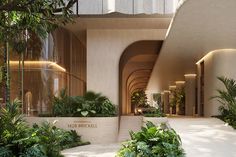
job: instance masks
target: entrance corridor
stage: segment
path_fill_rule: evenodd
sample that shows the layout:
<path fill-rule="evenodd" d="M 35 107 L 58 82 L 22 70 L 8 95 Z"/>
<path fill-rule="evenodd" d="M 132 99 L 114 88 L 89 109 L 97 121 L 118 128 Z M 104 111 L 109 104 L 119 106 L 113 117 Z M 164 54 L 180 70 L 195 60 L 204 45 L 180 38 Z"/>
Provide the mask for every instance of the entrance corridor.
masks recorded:
<path fill-rule="evenodd" d="M 182 140 L 183 146 L 186 153 L 186 157 L 236 157 L 236 131 L 229 126 L 225 125 L 222 121 L 215 118 L 200 118 L 178 117 L 174 117 L 172 118 L 168 118 L 168 121 L 171 127 L 176 130 L 176 131 L 180 136 Z M 121 145 L 121 142 L 118 142 L 114 144 L 96 145 L 90 145 L 78 147 L 70 149 L 63 151 L 64 157 L 114 157 L 116 153 L 119 149 Z M 133 125 L 129 125 L 132 129 L 136 128 L 139 123 L 140 118 L 136 117 L 127 116 L 128 117 L 121 117 L 121 126 L 120 131 L 120 137 L 118 137 L 118 140 L 125 139 L 129 133 L 125 134 L 124 131 L 129 129 L 125 122 L 122 122 L 123 119 Z M 132 119 L 136 122 L 134 123 L 131 122 Z M 131 119 L 126 119 L 131 117 Z"/>

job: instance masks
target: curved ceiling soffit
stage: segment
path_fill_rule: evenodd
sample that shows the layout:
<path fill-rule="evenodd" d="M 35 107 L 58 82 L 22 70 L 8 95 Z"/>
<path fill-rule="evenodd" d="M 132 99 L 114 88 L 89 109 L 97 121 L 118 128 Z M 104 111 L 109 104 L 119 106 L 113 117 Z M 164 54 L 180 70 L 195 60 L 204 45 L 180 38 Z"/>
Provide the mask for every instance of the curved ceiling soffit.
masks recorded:
<path fill-rule="evenodd" d="M 135 88 L 139 87 L 140 86 L 145 86 L 146 88 L 147 82 L 138 82 L 134 84 L 130 87 L 129 92 L 130 92 Z"/>
<path fill-rule="evenodd" d="M 146 86 L 140 86 L 142 87 L 138 87 L 134 89 L 130 92 L 130 96 L 131 95 L 136 92 L 141 90 L 145 90 Z"/>
<path fill-rule="evenodd" d="M 150 76 L 150 75 L 152 71 L 152 69 L 139 69 L 134 71 L 127 77 L 126 86 L 128 86 L 129 79 L 133 79 L 132 78 L 133 75 L 135 78 L 135 74 L 137 74 L 137 73 L 142 75 L 142 76 L 146 74 L 146 76 Z"/>
<path fill-rule="evenodd" d="M 123 70 L 128 61 L 132 58 L 138 55 L 143 55 L 154 54 L 158 55 L 160 50 L 162 46 L 163 41 L 161 40 L 140 40 L 142 41 L 138 41 L 134 42 L 131 44 L 124 50 L 122 56 L 121 54 L 119 65 L 120 71 L 124 71 Z"/>
<path fill-rule="evenodd" d="M 181 76 L 185 73 L 190 73 L 195 72 L 195 63 L 205 55 L 209 52 L 218 49 L 235 49 L 236 47 L 235 42 L 236 38 L 236 34 L 235 30 L 236 24 L 235 16 L 236 12 L 235 8 L 236 4 L 236 0 L 221 1 L 223 0 L 182 0 L 182 3 L 178 9 L 171 23 L 167 32 L 166 38 L 160 51 L 160 54 L 154 66 L 154 69 L 151 75 L 150 83 L 148 84 L 148 88 L 154 86 L 160 86 L 156 84 L 152 78 L 159 76 L 161 72 L 161 67 L 172 58 L 167 56 L 170 54 L 176 55 L 177 54 L 181 56 L 181 59 L 177 59 L 175 63 L 166 67 L 172 69 L 163 76 L 165 78 L 170 75 L 174 75 L 171 79 L 166 81 L 172 82 L 177 76 L 177 72 L 181 71 Z M 158 83 L 161 85 L 163 82 Z M 176 64 L 180 64 L 178 65 L 175 67 Z M 174 70 L 176 73 L 173 73 Z"/>
<path fill-rule="evenodd" d="M 136 79 L 133 79 L 128 85 L 127 89 L 129 90 L 132 85 L 139 82 L 147 82 L 148 84 L 149 78 L 150 77 L 140 77 Z"/>
<path fill-rule="evenodd" d="M 131 85 L 129 86 L 128 91 L 129 91 L 134 87 L 139 84 L 147 84 L 149 82 L 146 80 L 140 80 L 136 82 L 135 82 Z"/>

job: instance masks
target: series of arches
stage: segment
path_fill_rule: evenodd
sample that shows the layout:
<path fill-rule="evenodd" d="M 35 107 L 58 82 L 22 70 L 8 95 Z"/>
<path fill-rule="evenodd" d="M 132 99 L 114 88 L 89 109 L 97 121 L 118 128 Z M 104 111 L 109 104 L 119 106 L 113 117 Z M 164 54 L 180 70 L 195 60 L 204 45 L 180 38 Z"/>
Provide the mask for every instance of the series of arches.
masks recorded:
<path fill-rule="evenodd" d="M 141 90 L 145 90 L 147 86 L 152 70 L 162 46 L 163 41 L 161 40 L 147 40 L 143 41 L 138 41 L 133 43 L 126 48 L 123 53 L 120 59 L 119 70 L 119 92 L 120 110 L 120 114 L 124 115 L 133 113 L 134 112 L 132 107 L 131 106 L 131 95 L 135 92 Z"/>

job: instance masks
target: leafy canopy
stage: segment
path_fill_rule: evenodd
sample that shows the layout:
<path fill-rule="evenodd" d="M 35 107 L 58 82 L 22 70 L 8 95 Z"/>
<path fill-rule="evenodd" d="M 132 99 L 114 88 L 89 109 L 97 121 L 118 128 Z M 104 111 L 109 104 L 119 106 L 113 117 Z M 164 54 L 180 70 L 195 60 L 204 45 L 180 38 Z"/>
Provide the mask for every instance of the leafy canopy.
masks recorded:
<path fill-rule="evenodd" d="M 1 0 L 0 3 L 0 42 L 8 42 L 11 44 L 17 44 L 19 48 L 18 51 L 23 51 L 25 47 L 24 43 L 27 36 L 26 30 L 35 34 L 42 38 L 46 37 L 47 33 L 51 31 L 61 24 L 65 24 L 73 20 L 71 16 L 72 12 L 71 8 L 77 0 L 70 0 L 66 1 L 62 0 Z"/>

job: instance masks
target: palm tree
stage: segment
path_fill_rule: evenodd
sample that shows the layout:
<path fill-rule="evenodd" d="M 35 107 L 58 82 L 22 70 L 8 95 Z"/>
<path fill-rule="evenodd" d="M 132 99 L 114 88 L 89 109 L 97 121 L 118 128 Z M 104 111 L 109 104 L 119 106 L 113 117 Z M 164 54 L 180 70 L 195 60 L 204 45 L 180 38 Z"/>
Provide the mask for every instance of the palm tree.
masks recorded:
<path fill-rule="evenodd" d="M 219 80 L 224 84 L 225 88 L 225 90 L 217 89 L 218 95 L 213 97 L 214 98 L 215 98 L 223 105 L 219 108 L 221 112 L 227 111 L 236 116 L 236 83 L 234 79 L 232 79 L 224 77 L 218 77 L 218 81 Z"/>

